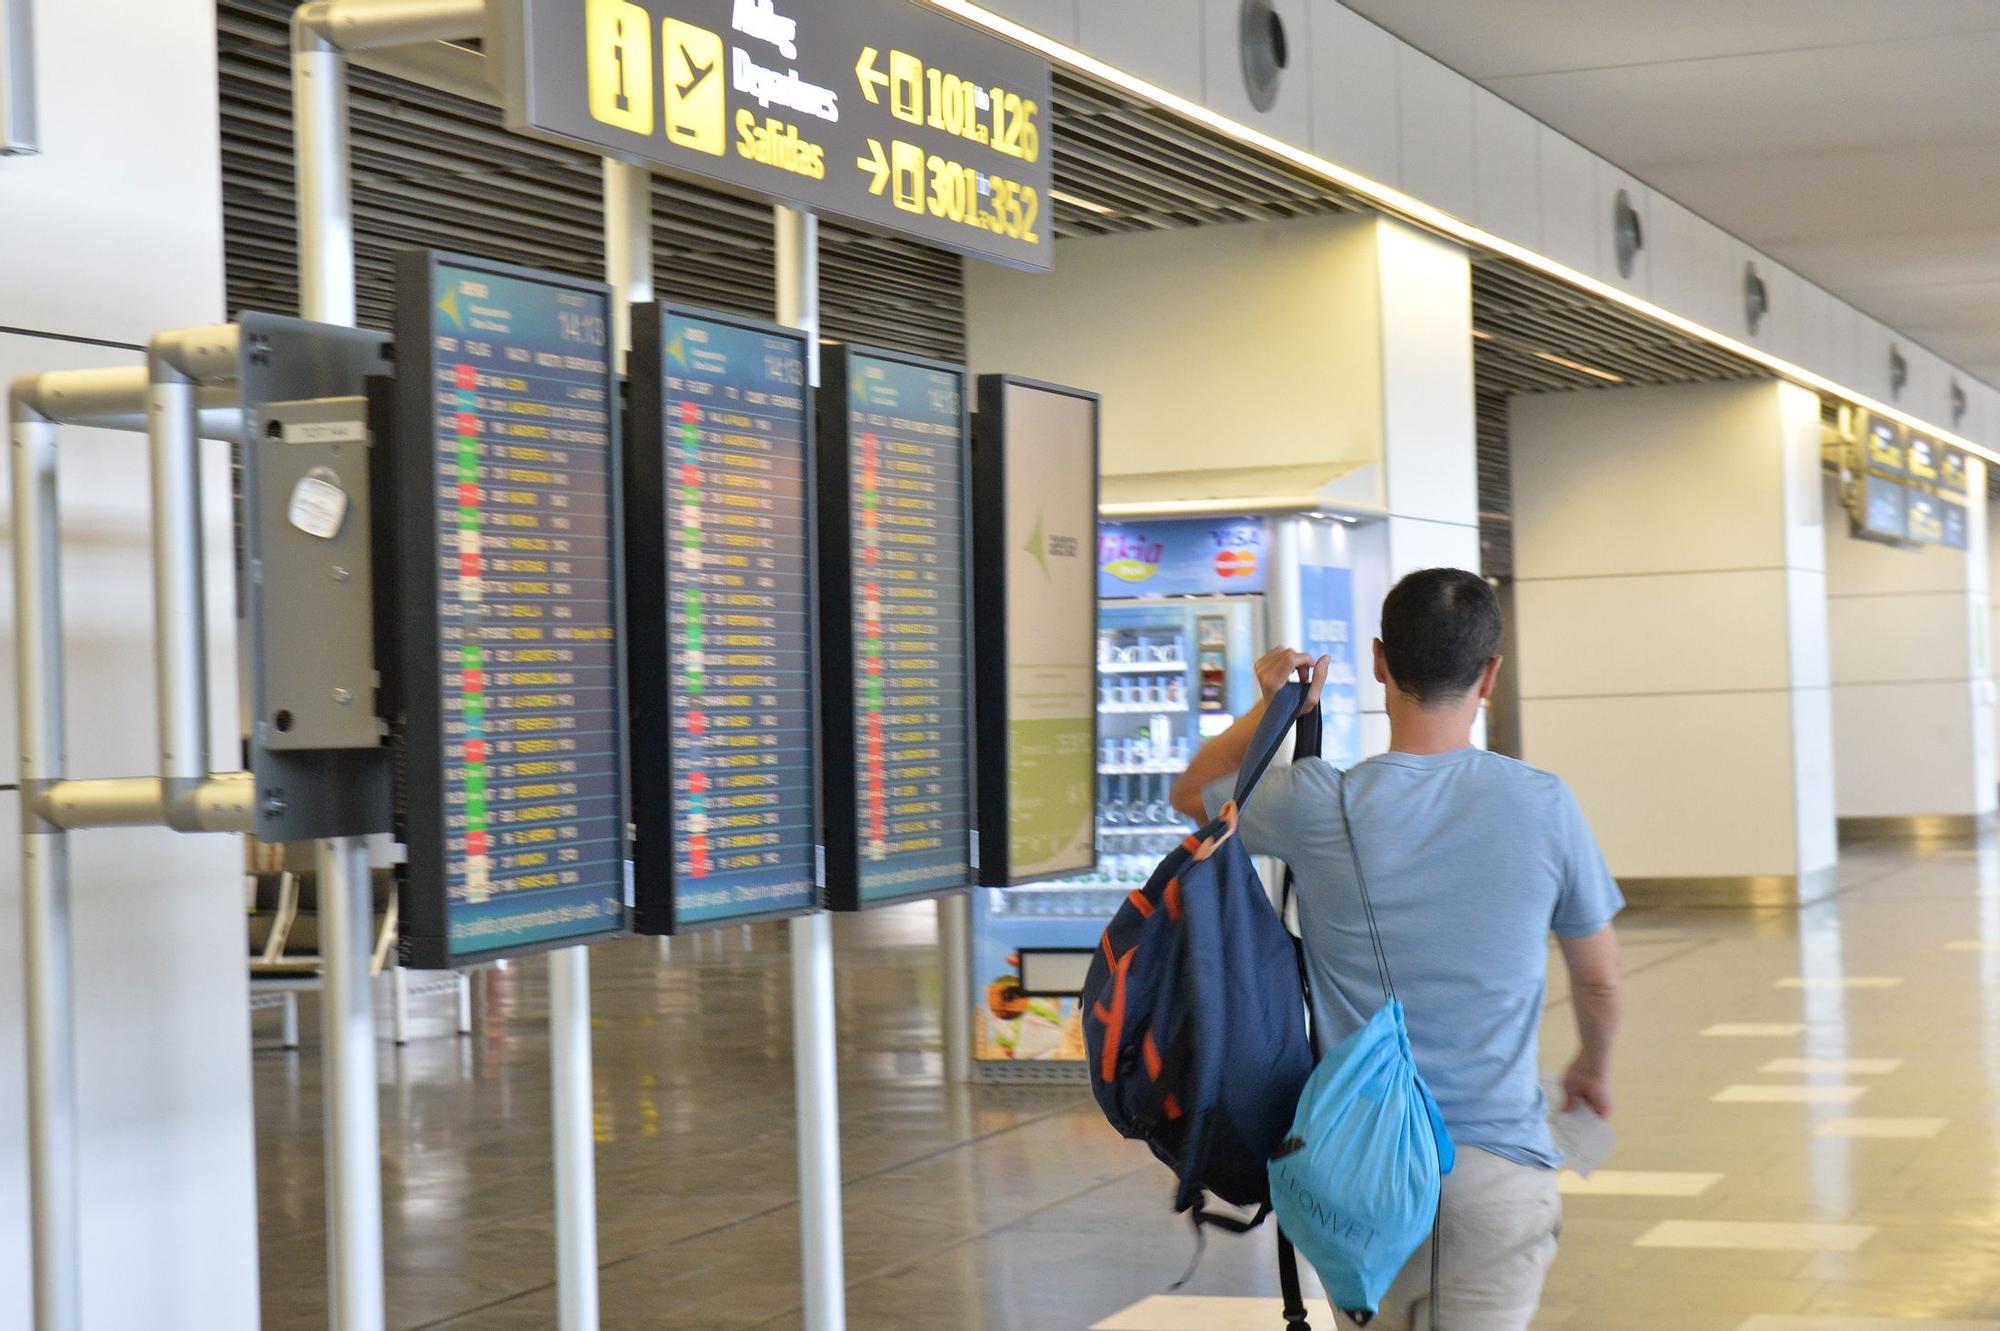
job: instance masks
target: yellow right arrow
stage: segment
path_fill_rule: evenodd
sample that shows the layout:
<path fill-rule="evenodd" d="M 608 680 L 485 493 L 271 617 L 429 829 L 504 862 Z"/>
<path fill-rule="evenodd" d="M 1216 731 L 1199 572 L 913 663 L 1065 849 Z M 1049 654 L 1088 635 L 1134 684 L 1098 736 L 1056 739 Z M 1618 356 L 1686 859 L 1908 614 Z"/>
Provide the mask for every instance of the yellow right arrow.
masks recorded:
<path fill-rule="evenodd" d="M 876 67 L 879 52 L 874 46 L 865 46 L 862 51 L 855 67 L 855 72 L 863 94 L 871 104 L 881 104 L 878 89 L 888 86 L 889 78 Z"/>
<path fill-rule="evenodd" d="M 890 166 L 884 150 L 879 140 L 868 138 L 869 155 L 857 158 L 857 167 L 872 174 L 870 193 L 877 195 L 883 194 L 890 176 Z"/>

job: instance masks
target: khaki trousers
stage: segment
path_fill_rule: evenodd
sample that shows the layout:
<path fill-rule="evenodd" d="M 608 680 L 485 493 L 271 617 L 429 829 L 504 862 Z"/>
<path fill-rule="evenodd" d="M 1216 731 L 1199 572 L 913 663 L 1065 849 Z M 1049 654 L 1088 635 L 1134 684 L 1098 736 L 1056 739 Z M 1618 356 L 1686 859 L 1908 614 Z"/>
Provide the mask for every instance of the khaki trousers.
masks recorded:
<path fill-rule="evenodd" d="M 1442 1256 L 1438 1282 L 1438 1331 L 1527 1331 L 1536 1312 L 1561 1231 L 1562 1210 L 1554 1171 L 1521 1165 L 1479 1149 L 1460 1147 L 1453 1172 L 1442 1181 Z M 1431 1326 L 1431 1243 L 1427 1239 L 1392 1285 L 1368 1331 L 1428 1331 Z M 1341 1327 L 1355 1325 L 1341 1316 Z"/>

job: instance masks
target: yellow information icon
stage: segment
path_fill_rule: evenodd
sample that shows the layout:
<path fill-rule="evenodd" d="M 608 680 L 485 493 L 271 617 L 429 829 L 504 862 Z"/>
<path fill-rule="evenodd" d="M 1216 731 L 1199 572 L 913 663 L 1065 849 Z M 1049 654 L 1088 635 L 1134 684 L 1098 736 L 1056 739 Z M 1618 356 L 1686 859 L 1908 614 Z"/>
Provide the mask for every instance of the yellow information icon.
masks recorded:
<path fill-rule="evenodd" d="M 725 153 L 726 123 L 724 43 L 718 34 L 671 17 L 664 21 L 666 84 L 666 136 L 674 145 L 720 157 Z"/>
<path fill-rule="evenodd" d="M 651 35 L 651 16 L 645 7 L 623 0 L 586 0 L 587 91 L 590 114 L 599 122 L 642 135 L 653 133 L 655 97 Z"/>

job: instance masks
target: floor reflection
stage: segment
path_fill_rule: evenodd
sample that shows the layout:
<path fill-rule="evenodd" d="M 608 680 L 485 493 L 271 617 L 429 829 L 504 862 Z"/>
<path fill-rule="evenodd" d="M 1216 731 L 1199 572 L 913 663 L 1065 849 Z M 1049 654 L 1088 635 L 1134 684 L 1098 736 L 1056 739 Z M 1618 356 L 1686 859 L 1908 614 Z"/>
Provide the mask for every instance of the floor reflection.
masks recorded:
<path fill-rule="evenodd" d="M 1570 1192 L 1563 1248 L 1537 1328 L 1737 1331 L 1759 1315 L 2000 1321 L 2000 846 L 1987 842 L 1848 848 L 1839 896 L 1802 912 L 1653 911 L 1625 920 L 1630 991 L 1611 1182 Z M 920 906 L 838 923 L 837 991 L 851 1327 L 1080 1331 L 1167 1291 L 1193 1253 L 1158 1164 L 1108 1131 L 1082 1089 L 962 1089 L 942 1085 L 933 912 Z M 798 1327 L 789 971 L 783 926 L 608 945 L 593 955 L 603 1325 L 622 1331 L 731 1331 Z M 417 1000 L 413 1042 L 382 1052 L 383 1153 L 391 1327 L 494 1331 L 554 1326 L 544 966 L 530 960 L 476 978 L 476 1034 L 456 1038 L 449 1000 Z M 307 1003 L 302 1052 L 279 1051 L 275 1018 L 259 1013 L 256 1073 L 266 1326 L 291 1329 L 325 1324 L 317 1015 Z M 1185 1295 L 1211 1301 L 1276 1295 L 1268 1239 L 1213 1241 Z M 1728 1087 L 1863 1087 L 1854 1105 L 1715 1100 Z M 1575 1044 L 1560 983 L 1544 1031 L 1544 1063 L 1559 1067 Z M 1756 1323 L 1817 1331 L 1839 1320 Z"/>

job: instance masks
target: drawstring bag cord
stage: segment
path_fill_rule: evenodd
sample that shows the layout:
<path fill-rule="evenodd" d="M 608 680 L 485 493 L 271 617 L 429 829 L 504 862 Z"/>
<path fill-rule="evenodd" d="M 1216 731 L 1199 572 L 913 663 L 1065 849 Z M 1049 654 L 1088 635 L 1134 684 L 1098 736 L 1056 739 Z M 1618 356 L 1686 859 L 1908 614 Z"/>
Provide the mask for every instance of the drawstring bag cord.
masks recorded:
<path fill-rule="evenodd" d="M 1378 975 L 1386 1000 L 1396 1000 L 1385 948 L 1379 930 L 1353 830 L 1348 803 L 1348 772 L 1342 772 L 1339 781 L 1339 795 L 1343 827 L 1378 969 Z M 1430 1331 L 1438 1331 L 1439 1283 L 1441 1264 L 1442 1178 L 1438 1208 L 1434 1215 L 1430 1258 Z"/>

